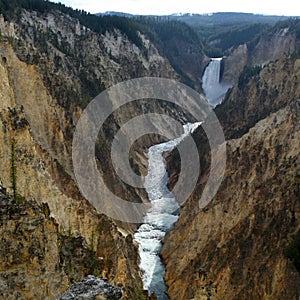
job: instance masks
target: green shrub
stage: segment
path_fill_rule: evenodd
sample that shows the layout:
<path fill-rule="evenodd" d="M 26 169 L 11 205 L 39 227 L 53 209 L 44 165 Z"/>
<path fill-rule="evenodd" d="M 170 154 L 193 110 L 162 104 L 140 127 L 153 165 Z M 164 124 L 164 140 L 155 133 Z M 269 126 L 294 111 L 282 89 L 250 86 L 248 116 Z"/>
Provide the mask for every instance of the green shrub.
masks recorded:
<path fill-rule="evenodd" d="M 292 261 L 292 262 L 300 274 L 300 229 L 292 238 L 292 239 L 286 247 L 285 250 L 285 256 Z"/>
<path fill-rule="evenodd" d="M 13 197 L 14 201 L 19 202 L 20 202 L 20 199 L 18 195 L 17 188 L 17 175 L 16 156 L 16 143 L 14 139 L 11 141 L 11 145 L 10 164 L 10 180 L 11 184 L 10 188 L 11 188 L 13 193 Z"/>
<path fill-rule="evenodd" d="M 240 75 L 238 81 L 238 86 L 240 89 L 246 85 L 252 77 L 253 77 L 259 74 L 262 69 L 262 67 L 260 66 L 256 66 L 252 67 L 245 67 L 243 71 Z"/>

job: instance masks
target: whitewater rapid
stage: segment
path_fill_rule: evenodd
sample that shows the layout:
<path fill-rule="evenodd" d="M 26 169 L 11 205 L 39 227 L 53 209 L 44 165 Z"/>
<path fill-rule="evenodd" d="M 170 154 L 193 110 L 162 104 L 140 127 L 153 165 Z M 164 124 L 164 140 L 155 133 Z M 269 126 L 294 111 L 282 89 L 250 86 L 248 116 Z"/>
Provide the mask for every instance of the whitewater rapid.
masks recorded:
<path fill-rule="evenodd" d="M 151 208 L 144 218 L 144 222 L 139 228 L 134 237 L 139 245 L 140 261 L 140 268 L 143 274 L 142 279 L 143 279 L 144 289 L 149 291 L 150 293 L 155 292 L 159 300 L 166 300 L 170 298 L 166 295 L 167 289 L 164 280 L 165 269 L 159 256 L 162 246 L 161 242 L 167 231 L 171 230 L 174 224 L 178 219 L 180 207 L 172 193 L 167 188 L 168 176 L 164 159 L 162 155 L 165 152 L 173 150 L 182 140 L 196 129 L 202 122 L 184 125 L 184 132 L 179 138 L 150 147 L 148 151 L 148 172 L 144 182 L 144 186 L 151 204 Z"/>

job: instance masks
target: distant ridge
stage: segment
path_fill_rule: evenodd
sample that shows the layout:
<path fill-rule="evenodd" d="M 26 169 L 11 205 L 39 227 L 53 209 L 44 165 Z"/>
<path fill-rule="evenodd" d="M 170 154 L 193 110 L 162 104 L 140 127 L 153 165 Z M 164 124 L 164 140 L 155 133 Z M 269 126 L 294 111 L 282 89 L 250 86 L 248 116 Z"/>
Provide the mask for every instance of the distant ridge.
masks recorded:
<path fill-rule="evenodd" d="M 110 15 L 118 16 L 123 17 L 134 17 L 135 15 L 127 13 L 122 12 L 108 11 L 107 12 L 101 13 L 96 13 L 97 16 Z"/>
<path fill-rule="evenodd" d="M 175 13 L 168 15 L 143 15 L 146 16 L 154 16 L 164 18 L 166 17 L 185 20 L 190 19 L 191 22 L 202 22 L 206 23 L 207 19 L 209 19 L 215 23 L 221 23 L 229 21 L 237 22 L 238 21 L 258 23 L 271 23 L 289 19 L 292 18 L 299 18 L 300 16 L 297 17 L 293 16 L 268 15 L 260 14 L 249 13 L 237 12 L 225 12 L 205 13 L 201 14 L 195 13 L 182 13 Z M 116 11 L 108 11 L 103 13 L 97 13 L 98 16 L 105 15 L 110 15 L 126 17 L 132 17 L 141 16 L 141 15 L 122 12 Z"/>
<path fill-rule="evenodd" d="M 257 23 L 261 23 L 270 24 L 289 19 L 292 17 L 287 16 L 265 15 L 249 13 L 224 12 L 223 12 L 215 12 L 217 13 L 203 14 L 189 14 L 191 13 L 186 14 L 178 15 L 180 14 L 170 16 L 178 20 L 183 21 L 191 25 L 203 25 L 201 26 L 210 25 L 219 25 L 228 23 L 232 24 L 241 22 L 250 24 Z"/>
<path fill-rule="evenodd" d="M 248 13 L 236 12 L 217 12 L 215 13 L 205 13 L 201 14 L 193 13 L 173 13 L 175 14 L 157 16 L 151 15 L 144 15 L 144 17 L 157 17 L 163 19 L 171 19 L 181 21 L 194 26 L 220 25 L 227 24 L 233 25 L 238 23 L 251 24 L 255 24 L 259 23 L 264 24 L 268 24 L 272 25 L 279 21 L 283 21 L 292 18 L 300 18 L 300 17 L 295 17 L 272 15 L 268 15 Z M 122 12 L 109 11 L 102 13 L 95 14 L 99 16 L 107 15 L 111 15 L 124 17 L 131 18 L 140 16 L 142 15 L 138 15 Z"/>

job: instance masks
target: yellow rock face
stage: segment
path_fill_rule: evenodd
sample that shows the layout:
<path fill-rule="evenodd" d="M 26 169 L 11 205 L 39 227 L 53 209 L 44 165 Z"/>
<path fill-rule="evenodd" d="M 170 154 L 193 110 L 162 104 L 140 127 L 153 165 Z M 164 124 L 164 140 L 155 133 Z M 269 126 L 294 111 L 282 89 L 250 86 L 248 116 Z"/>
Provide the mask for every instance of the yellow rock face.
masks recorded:
<path fill-rule="evenodd" d="M 53 299 L 68 288 L 69 280 L 62 268 L 59 267 L 60 261 L 58 242 L 58 227 L 54 220 L 47 216 L 43 207 L 34 202 L 24 202 L 20 204 L 7 199 L 1 192 L 0 194 L 1 219 L 0 226 L 1 243 L 0 252 L 0 273 L 1 297 L 8 299 Z"/>
<path fill-rule="evenodd" d="M 137 249 L 132 242 L 126 242 L 114 223 L 104 216 L 99 215 L 89 203 L 82 198 L 72 179 L 72 173 L 70 159 L 70 148 L 66 149 L 70 142 L 65 140 L 65 130 L 72 125 L 70 119 L 66 118 L 65 112 L 49 94 L 37 69 L 33 66 L 20 61 L 16 56 L 10 45 L 4 41 L 0 41 L 0 152 L 0 178 L 6 188 L 11 186 L 11 145 L 15 140 L 15 152 L 17 176 L 17 192 L 26 199 L 33 199 L 41 203 L 48 203 L 52 216 L 57 222 L 60 233 L 69 233 L 73 236 L 83 236 L 86 240 L 88 245 L 93 245 L 97 255 L 103 257 L 103 269 L 99 271 L 99 275 L 103 274 L 114 282 L 130 287 L 132 291 L 141 289 L 141 281 L 138 268 Z M 17 295 L 9 299 L 22 299 L 20 295 L 24 295 L 25 299 L 43 299 L 48 295 L 53 295 L 54 291 L 61 292 L 67 288 L 68 280 L 65 273 L 57 274 L 51 279 L 50 267 L 54 270 L 57 259 L 57 252 L 53 252 L 57 245 L 57 227 L 50 228 L 52 223 L 45 222 L 43 230 L 50 234 L 37 236 L 38 241 L 45 239 L 50 242 L 44 247 L 51 247 L 51 251 L 45 254 L 43 265 L 36 257 L 23 256 L 24 265 L 15 264 L 7 249 L 8 260 L 16 272 L 21 272 L 19 278 L 24 276 L 26 282 L 25 286 L 4 287 L 8 295 L 12 295 L 15 290 Z M 8 224 L 4 225 L 9 227 L 10 232 L 16 224 Z M 105 230 L 100 229 L 103 223 L 107 224 Z M 112 242 L 109 244 L 104 243 L 108 238 Z M 80 109 L 76 108 L 75 113 L 80 113 Z M 54 234 L 51 230 L 56 230 L 56 237 Z M 46 269 L 45 274 L 40 270 Z M 4 231 L 8 228 L 2 227 Z M 3 270 L 8 271 L 4 266 Z M 125 259 L 128 263 L 124 264 Z"/>

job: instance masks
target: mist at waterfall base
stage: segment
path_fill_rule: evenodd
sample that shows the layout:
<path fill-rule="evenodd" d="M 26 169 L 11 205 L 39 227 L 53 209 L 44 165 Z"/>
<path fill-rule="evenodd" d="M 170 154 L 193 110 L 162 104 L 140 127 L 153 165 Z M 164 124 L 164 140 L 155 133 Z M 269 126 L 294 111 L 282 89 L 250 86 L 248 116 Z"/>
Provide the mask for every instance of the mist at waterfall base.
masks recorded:
<path fill-rule="evenodd" d="M 159 256 L 162 246 L 161 242 L 167 231 L 171 230 L 174 224 L 178 219 L 180 207 L 172 193 L 168 190 L 167 186 L 169 177 L 166 168 L 165 161 L 162 155 L 165 152 L 173 150 L 186 136 L 194 131 L 202 122 L 184 125 L 184 132 L 179 138 L 160 144 L 150 147 L 148 151 L 148 173 L 145 178 L 144 185 L 149 199 L 151 203 L 151 208 L 144 218 L 144 222 L 139 228 L 134 237 L 139 245 L 140 261 L 140 268 L 143 274 L 142 277 L 145 291 L 147 289 L 150 293 L 154 292 L 159 300 L 165 300 L 169 299 L 166 293 L 167 289 L 164 279 L 165 268 Z"/>
<path fill-rule="evenodd" d="M 211 60 L 209 64 L 205 70 L 202 80 L 202 87 L 205 95 L 210 105 L 214 107 L 222 101 L 227 91 L 231 86 L 232 85 L 228 84 L 220 83 L 221 66 L 222 58 L 211 58 Z"/>

